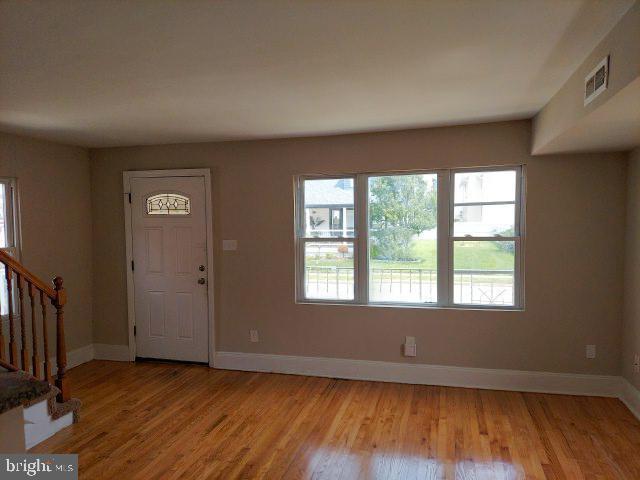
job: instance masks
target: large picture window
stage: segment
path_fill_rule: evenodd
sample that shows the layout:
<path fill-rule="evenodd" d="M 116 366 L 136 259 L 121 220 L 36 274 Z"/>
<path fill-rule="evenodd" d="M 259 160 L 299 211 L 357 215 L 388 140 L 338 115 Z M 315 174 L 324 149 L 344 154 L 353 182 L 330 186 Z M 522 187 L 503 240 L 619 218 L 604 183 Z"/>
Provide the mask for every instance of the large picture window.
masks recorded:
<path fill-rule="evenodd" d="M 322 177 L 301 176 L 297 180 L 296 222 L 297 264 L 297 300 L 304 302 L 375 304 L 470 308 L 523 308 L 522 274 L 523 202 L 523 172 L 520 166 L 510 167 Z"/>

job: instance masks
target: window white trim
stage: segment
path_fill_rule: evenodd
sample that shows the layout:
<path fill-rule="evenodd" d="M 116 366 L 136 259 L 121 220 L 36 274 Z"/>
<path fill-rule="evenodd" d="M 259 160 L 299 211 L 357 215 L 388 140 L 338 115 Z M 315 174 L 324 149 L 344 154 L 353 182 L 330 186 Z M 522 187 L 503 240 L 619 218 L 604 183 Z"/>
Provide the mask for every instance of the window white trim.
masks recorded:
<path fill-rule="evenodd" d="M 474 168 L 375 172 L 338 175 L 301 175 L 294 178 L 295 218 L 294 233 L 295 241 L 295 302 L 302 303 L 371 306 L 468 309 L 477 310 L 524 310 L 524 256 L 525 220 L 525 173 L 523 165 Z M 390 175 L 416 175 L 421 174 L 437 174 L 437 301 L 432 303 L 390 302 L 369 300 L 368 186 L 370 177 Z M 453 253 L 454 241 L 514 241 L 514 270 L 513 305 L 454 303 L 454 282 Z M 304 198 L 304 180 L 336 179 L 352 178 L 354 182 L 354 237 L 305 237 L 306 224 Z M 307 298 L 305 294 L 305 244 L 310 241 L 321 242 L 353 242 L 354 284 L 354 300 Z M 453 216 L 454 206 L 495 205 L 510 205 L 515 205 L 514 236 L 468 237 L 453 237 L 454 220 Z M 456 172 L 503 171 L 516 171 L 516 189 L 514 201 L 496 201 L 455 203 L 453 180 Z"/>

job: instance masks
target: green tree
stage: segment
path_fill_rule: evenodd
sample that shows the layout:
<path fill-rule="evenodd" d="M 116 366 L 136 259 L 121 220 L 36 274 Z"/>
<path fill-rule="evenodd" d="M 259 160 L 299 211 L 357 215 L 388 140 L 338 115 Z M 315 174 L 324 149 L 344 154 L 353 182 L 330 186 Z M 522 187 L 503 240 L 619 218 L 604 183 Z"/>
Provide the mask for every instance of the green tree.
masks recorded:
<path fill-rule="evenodd" d="M 372 258 L 391 260 L 411 260 L 412 241 L 414 236 L 424 231 L 435 227 L 437 220 L 436 210 L 437 200 L 435 179 L 431 179 L 422 175 L 398 175 L 375 177 L 371 178 L 369 186 L 370 197 L 369 208 L 369 218 L 372 241 Z"/>

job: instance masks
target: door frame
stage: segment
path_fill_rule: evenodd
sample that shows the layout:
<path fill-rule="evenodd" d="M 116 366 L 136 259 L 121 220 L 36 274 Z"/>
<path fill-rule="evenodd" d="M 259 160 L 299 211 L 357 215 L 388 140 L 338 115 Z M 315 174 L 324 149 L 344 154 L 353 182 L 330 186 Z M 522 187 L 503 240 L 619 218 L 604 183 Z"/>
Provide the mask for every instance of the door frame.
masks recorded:
<path fill-rule="evenodd" d="M 166 170 L 149 170 L 123 171 L 123 199 L 125 218 L 125 235 L 126 251 L 125 266 L 127 281 L 128 336 L 129 342 L 129 361 L 135 361 L 136 355 L 136 341 L 134 333 L 135 319 L 135 287 L 132 267 L 133 255 L 133 239 L 132 216 L 130 199 L 131 189 L 131 180 L 135 178 L 189 177 L 203 177 L 205 185 L 205 199 L 207 270 L 208 330 L 208 362 L 210 367 L 214 367 L 215 349 L 214 287 L 213 230 L 213 213 L 211 179 L 210 169 L 168 169 Z"/>

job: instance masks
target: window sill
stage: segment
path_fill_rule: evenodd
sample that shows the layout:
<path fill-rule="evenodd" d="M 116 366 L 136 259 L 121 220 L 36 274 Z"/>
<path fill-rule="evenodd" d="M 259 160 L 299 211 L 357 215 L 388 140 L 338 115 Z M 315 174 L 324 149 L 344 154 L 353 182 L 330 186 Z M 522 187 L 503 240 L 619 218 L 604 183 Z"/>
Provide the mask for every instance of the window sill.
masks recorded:
<path fill-rule="evenodd" d="M 299 305 L 334 306 L 367 307 L 384 308 L 419 309 L 424 310 L 451 310 L 474 311 L 512 312 L 524 312 L 526 308 L 513 306 L 507 306 L 503 307 L 497 306 L 465 305 L 448 305 L 446 306 L 430 304 L 411 304 L 371 303 L 364 304 L 351 302 L 326 301 L 297 300 L 295 303 Z"/>

